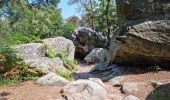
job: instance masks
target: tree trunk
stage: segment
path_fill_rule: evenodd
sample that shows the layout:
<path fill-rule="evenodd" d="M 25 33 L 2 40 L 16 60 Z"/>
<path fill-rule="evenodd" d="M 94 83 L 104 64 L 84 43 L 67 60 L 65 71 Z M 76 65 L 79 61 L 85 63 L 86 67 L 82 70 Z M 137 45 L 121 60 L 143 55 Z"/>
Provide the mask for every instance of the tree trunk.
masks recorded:
<path fill-rule="evenodd" d="M 110 44 L 111 38 L 110 40 L 110 35 L 111 31 L 110 28 L 109 15 L 109 9 L 111 0 L 107 0 L 106 12 L 105 10 L 106 14 L 106 16 L 107 20 L 106 18 L 107 31 L 107 40 L 108 38 L 107 46 L 111 45 Z"/>

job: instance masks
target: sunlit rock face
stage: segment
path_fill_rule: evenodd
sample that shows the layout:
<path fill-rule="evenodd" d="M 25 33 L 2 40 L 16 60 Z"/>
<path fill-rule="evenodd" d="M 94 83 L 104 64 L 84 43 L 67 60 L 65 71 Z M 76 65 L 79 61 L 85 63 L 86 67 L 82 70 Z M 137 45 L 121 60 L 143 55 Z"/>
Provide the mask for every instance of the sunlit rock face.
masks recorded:
<path fill-rule="evenodd" d="M 155 16 L 159 16 L 161 15 L 166 16 L 170 15 L 170 1 L 168 0 L 116 0 L 117 10 L 118 17 L 120 21 L 127 20 L 134 20 L 138 19 L 147 18 Z"/>
<path fill-rule="evenodd" d="M 117 36 L 113 38 L 113 40 L 110 46 L 110 50 L 112 53 L 112 61 L 119 64 L 142 65 L 154 65 L 169 66 L 170 64 L 170 1 L 168 0 L 156 0 L 158 1 L 152 0 L 117 0 L 118 9 L 117 9 L 119 20 L 119 22 L 121 22 L 120 26 L 117 32 Z M 148 10 L 153 10 L 152 12 Z M 125 1 L 127 2 L 122 2 Z"/>

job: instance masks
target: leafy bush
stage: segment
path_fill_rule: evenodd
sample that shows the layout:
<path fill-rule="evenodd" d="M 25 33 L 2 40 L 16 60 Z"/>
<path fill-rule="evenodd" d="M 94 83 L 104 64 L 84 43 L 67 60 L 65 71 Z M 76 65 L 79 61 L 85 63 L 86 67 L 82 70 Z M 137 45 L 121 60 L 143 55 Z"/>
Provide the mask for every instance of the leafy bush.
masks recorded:
<path fill-rule="evenodd" d="M 156 89 L 153 93 L 153 100 L 170 100 L 170 96 L 169 93 L 165 93 L 165 91 L 161 91 L 159 87 L 157 88 Z"/>
<path fill-rule="evenodd" d="M 62 26 L 62 31 L 57 34 L 60 36 L 62 36 L 66 38 L 71 39 L 72 37 L 72 33 L 73 31 L 76 27 L 76 25 L 72 23 L 67 23 Z"/>
<path fill-rule="evenodd" d="M 0 86 L 4 86 L 17 83 L 21 82 L 21 80 L 19 80 L 19 77 L 10 78 L 6 79 L 2 78 L 5 77 L 1 75 L 0 78 Z"/>
<path fill-rule="evenodd" d="M 63 62 L 65 67 L 71 70 L 76 70 L 77 69 L 76 66 L 77 62 L 74 60 L 69 59 L 67 53 L 68 52 L 58 52 L 57 54 L 56 52 L 56 57 L 59 57 Z"/>
<path fill-rule="evenodd" d="M 45 6 L 43 5 L 38 5 L 34 6 L 28 3 L 30 2 L 23 0 L 14 0 L 16 1 L 11 1 L 5 2 L 2 6 L 1 10 L 0 29 L 0 35 L 1 39 L 0 42 L 4 43 L 5 44 L 11 44 L 9 45 L 24 43 L 33 42 L 38 39 L 41 38 L 53 37 L 58 36 L 59 33 L 62 32 L 62 28 L 63 22 L 62 17 L 60 13 L 60 10 L 55 6 L 50 4 Z"/>
<path fill-rule="evenodd" d="M 63 77 L 68 80 L 72 81 L 73 79 L 73 78 L 72 74 L 68 71 L 58 71 L 57 74 L 58 75 Z"/>
<path fill-rule="evenodd" d="M 37 77 L 33 77 L 33 76 L 29 74 L 28 68 L 29 66 L 25 64 L 23 60 L 19 57 L 18 56 L 16 51 L 10 47 L 6 45 L 2 45 L 1 43 L 0 48 L 0 86 L 8 85 L 10 84 L 17 83 L 23 81 L 29 80 L 33 80 L 37 79 Z"/>
<path fill-rule="evenodd" d="M 60 14 L 60 11 L 55 7 L 51 5 L 52 6 L 48 5 L 50 6 L 44 6 L 34 7 L 31 9 L 30 9 L 27 7 L 25 7 L 24 11 L 23 9 L 24 17 L 21 21 L 20 19 L 16 24 L 15 22 L 15 27 L 22 32 L 33 35 L 34 36 L 41 38 L 52 37 L 59 35 L 56 33 L 60 32 L 60 28 L 62 24 L 62 18 Z"/>
<path fill-rule="evenodd" d="M 41 39 L 32 35 L 27 34 L 18 32 L 14 32 L 10 34 L 3 37 L 3 39 L 1 36 L 2 40 L 1 38 L 0 43 L 7 45 L 15 45 L 27 43 L 34 42 L 41 42 Z"/>
<path fill-rule="evenodd" d="M 16 51 L 11 48 L 8 46 L 0 45 L 0 67 L 1 65 L 4 69 L 4 71 L 8 71 L 14 68 L 14 67 L 18 67 L 21 66 L 22 62 L 22 59 L 20 58 L 16 55 Z"/>
<path fill-rule="evenodd" d="M 0 75 L 0 86 L 5 86 L 13 84 L 16 84 L 24 81 L 31 80 L 37 80 L 38 78 L 39 77 L 26 76 L 28 77 L 22 76 L 17 76 L 10 78 L 6 78 L 2 75 Z"/>
<path fill-rule="evenodd" d="M 46 43 L 42 43 L 46 46 L 47 50 L 47 55 L 49 58 L 53 58 L 58 57 L 63 61 L 65 67 L 71 70 L 75 70 L 76 69 L 76 65 L 78 63 L 74 60 L 69 59 L 68 56 L 68 51 L 56 52 L 54 50 L 51 46 Z"/>

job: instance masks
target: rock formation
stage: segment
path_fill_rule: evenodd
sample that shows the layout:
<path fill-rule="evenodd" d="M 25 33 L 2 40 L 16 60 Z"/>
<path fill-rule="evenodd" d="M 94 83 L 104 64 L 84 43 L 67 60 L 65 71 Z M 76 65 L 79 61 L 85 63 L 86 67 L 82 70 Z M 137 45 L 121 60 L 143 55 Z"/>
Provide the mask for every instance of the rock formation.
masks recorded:
<path fill-rule="evenodd" d="M 84 59 L 88 64 L 98 63 L 102 63 L 106 61 L 110 60 L 109 51 L 105 49 L 101 48 L 96 48 L 92 50 Z"/>
<path fill-rule="evenodd" d="M 75 47 L 72 41 L 63 37 L 59 37 L 61 36 L 53 38 L 47 38 L 42 41 L 44 42 L 51 46 L 55 51 L 56 52 L 64 52 L 68 54 L 68 58 L 73 59 L 74 59 L 75 49 Z"/>
<path fill-rule="evenodd" d="M 114 63 L 130 65 L 147 65 L 152 66 L 156 65 L 163 66 L 168 66 L 170 63 L 170 1 L 168 0 L 118 0 L 116 1 L 117 5 L 117 12 L 120 24 L 120 26 L 116 34 L 119 36 L 115 37 L 117 38 L 113 37 L 113 41 L 110 46 L 110 50 L 112 53 L 112 60 Z"/>
<path fill-rule="evenodd" d="M 107 40 L 102 34 L 96 32 L 89 28 L 83 27 L 79 27 L 75 29 L 72 35 L 74 46 L 75 44 L 75 52 L 77 57 L 83 59 L 84 59 L 84 58 L 88 53 L 95 48 L 100 47 L 104 47 L 106 43 L 106 39 Z"/>

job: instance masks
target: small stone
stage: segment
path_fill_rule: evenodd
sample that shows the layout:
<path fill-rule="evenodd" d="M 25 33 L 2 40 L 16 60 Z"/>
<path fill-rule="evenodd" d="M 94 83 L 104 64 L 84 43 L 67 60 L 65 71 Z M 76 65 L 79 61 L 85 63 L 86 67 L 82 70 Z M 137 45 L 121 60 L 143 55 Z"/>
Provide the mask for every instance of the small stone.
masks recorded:
<path fill-rule="evenodd" d="M 112 100 L 123 100 L 123 96 L 122 96 L 119 94 L 113 94 L 109 95 L 109 98 Z"/>
<path fill-rule="evenodd" d="M 61 86 L 62 87 L 68 84 L 69 83 L 71 83 L 69 81 L 62 77 L 57 75 L 56 74 L 51 72 L 52 73 L 49 73 L 42 77 L 37 80 L 37 83 L 40 85 L 54 86 Z"/>
<path fill-rule="evenodd" d="M 124 100 L 140 100 L 138 97 L 131 95 L 128 96 L 123 99 Z"/>
<path fill-rule="evenodd" d="M 124 84 L 123 82 L 122 88 L 122 92 L 128 94 L 134 92 L 138 90 L 138 83 L 133 83 L 125 82 Z"/>
<path fill-rule="evenodd" d="M 158 87 L 163 84 L 163 83 L 156 81 L 151 81 L 152 86 L 154 87 Z"/>
<path fill-rule="evenodd" d="M 107 82 L 110 82 L 108 83 L 114 86 L 120 86 L 121 85 L 121 81 L 123 81 L 124 77 L 123 76 L 120 76 L 113 78 Z"/>

